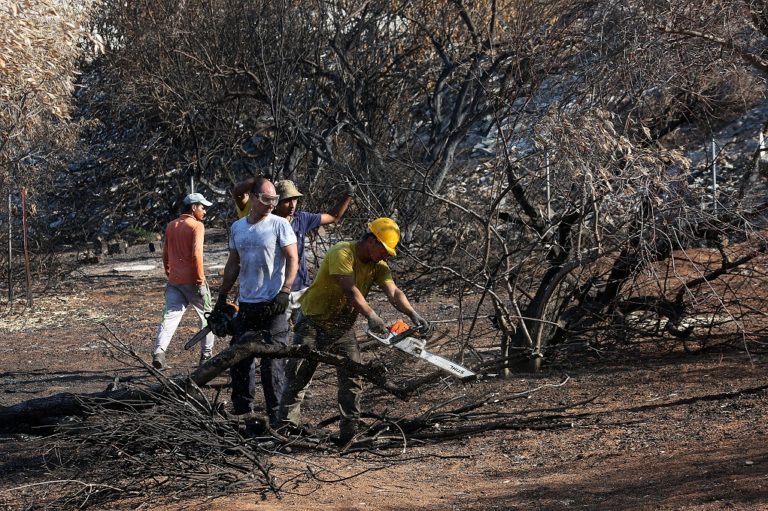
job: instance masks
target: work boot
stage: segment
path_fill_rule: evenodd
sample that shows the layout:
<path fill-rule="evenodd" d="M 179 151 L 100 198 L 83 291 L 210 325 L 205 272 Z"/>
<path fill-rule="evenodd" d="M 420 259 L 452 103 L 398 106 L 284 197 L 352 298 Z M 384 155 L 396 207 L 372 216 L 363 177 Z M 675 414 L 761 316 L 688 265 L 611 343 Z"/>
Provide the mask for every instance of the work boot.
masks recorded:
<path fill-rule="evenodd" d="M 212 358 L 212 352 L 208 351 L 204 351 L 206 352 L 201 353 L 199 364 L 199 365 L 203 365 L 206 362 Z"/>
<path fill-rule="evenodd" d="M 166 367 L 165 356 L 165 352 L 159 352 L 154 354 L 153 355 L 153 359 L 152 364 L 155 369 L 161 370 Z"/>
<path fill-rule="evenodd" d="M 283 422 L 276 428 L 272 428 L 279 434 L 285 436 L 301 436 L 305 431 L 303 427 L 290 422 Z"/>
<path fill-rule="evenodd" d="M 284 421 L 277 427 L 272 428 L 279 434 L 285 436 L 293 436 L 314 438 L 320 440 L 325 440 L 330 437 L 330 433 L 325 429 L 305 424 L 297 425 L 293 423 Z"/>
<path fill-rule="evenodd" d="M 339 442 L 343 445 L 347 444 L 355 438 L 357 434 L 366 431 L 365 425 L 358 419 L 343 419 L 340 421 Z"/>

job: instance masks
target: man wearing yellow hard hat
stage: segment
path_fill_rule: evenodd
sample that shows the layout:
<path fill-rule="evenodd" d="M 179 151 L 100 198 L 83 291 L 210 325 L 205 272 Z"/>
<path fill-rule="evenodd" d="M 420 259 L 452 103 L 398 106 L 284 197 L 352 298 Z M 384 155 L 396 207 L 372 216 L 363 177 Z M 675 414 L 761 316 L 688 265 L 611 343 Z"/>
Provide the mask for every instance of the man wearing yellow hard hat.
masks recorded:
<path fill-rule="evenodd" d="M 431 325 L 415 311 L 405 294 L 395 285 L 386 259 L 396 255 L 396 247 L 400 239 L 400 229 L 394 220 L 382 216 L 368 223 L 368 231 L 359 240 L 338 242 L 328 251 L 312 283 L 299 301 L 301 308 L 295 327 L 294 344 L 308 345 L 316 349 L 343 354 L 359 364 L 362 360 L 352 328 L 359 313 L 367 318 L 369 330 L 380 335 L 388 334 L 387 326 L 365 299 L 374 283 L 380 287 L 391 304 L 399 311 L 409 316 L 415 327 L 426 333 Z M 284 422 L 287 426 L 300 427 L 300 407 L 318 363 L 305 359 L 290 359 L 287 372 L 288 380 L 282 401 Z M 339 387 L 338 402 L 341 415 L 340 430 L 340 442 L 345 443 L 353 438 L 359 425 L 362 379 L 337 366 Z"/>

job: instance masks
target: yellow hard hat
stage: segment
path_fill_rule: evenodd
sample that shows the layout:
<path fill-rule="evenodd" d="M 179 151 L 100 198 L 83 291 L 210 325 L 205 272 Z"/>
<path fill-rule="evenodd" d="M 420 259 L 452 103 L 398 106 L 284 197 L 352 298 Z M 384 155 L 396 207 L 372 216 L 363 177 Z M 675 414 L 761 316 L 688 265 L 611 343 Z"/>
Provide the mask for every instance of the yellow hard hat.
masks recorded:
<path fill-rule="evenodd" d="M 395 247 L 396 247 L 400 239 L 400 229 L 396 222 L 390 218 L 384 217 L 380 217 L 367 224 L 370 231 L 384 246 L 388 253 L 392 256 L 396 255 Z"/>

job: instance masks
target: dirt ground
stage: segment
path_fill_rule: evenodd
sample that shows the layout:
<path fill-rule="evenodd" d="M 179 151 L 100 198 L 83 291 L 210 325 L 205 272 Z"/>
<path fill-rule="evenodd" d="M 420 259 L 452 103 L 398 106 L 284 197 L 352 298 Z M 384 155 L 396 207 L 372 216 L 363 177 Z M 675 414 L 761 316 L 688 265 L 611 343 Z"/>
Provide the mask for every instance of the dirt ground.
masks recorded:
<path fill-rule="evenodd" d="M 583 358 L 549 366 L 537 374 L 514 374 L 507 380 L 493 378 L 464 385 L 448 378 L 431 385 L 406 403 L 366 386 L 364 407 L 408 418 L 454 399 L 456 403 L 487 399 L 489 414 L 509 421 L 510 429 L 496 429 L 456 440 L 389 450 L 345 454 L 300 450 L 274 461 L 309 470 L 317 477 L 286 488 L 280 497 L 239 493 L 216 499 L 187 499 L 172 503 L 144 503 L 144 509 L 265 510 L 313 509 L 343 511 L 375 509 L 466 510 L 676 509 L 687 510 L 768 510 L 768 354 L 727 347 L 689 355 L 674 347 L 657 352 L 650 350 L 600 358 Z M 158 254 L 141 251 L 80 269 L 56 290 L 37 298 L 33 309 L 20 314 L 17 307 L 0 318 L 4 341 L 0 346 L 0 406 L 64 392 L 80 393 L 104 390 L 113 379 L 141 378 L 145 371 L 110 357 L 104 338 L 120 338 L 148 359 L 162 307 L 164 279 Z M 27 435 L 0 436 L 0 509 L 18 509 L 19 496 L 30 489 L 48 485 L 54 492 L 58 483 L 19 461 L 18 455 L 30 441 Z M 331 370 L 318 373 L 305 413 L 308 420 L 316 423 L 334 414 L 335 385 Z M 169 372 L 184 373 L 195 368 L 197 353 L 184 352 L 180 345 L 198 329 L 189 312 L 171 345 Z M 449 329 L 455 308 L 449 299 L 420 306 L 444 321 L 437 328 Z M 227 253 L 219 246 L 206 253 L 207 270 L 214 285 Z M 547 427 L 515 427 L 521 417 L 548 416 Z M 499 398 L 536 389 L 526 397 L 492 405 Z M 137 508 L 134 502 L 109 509 Z"/>

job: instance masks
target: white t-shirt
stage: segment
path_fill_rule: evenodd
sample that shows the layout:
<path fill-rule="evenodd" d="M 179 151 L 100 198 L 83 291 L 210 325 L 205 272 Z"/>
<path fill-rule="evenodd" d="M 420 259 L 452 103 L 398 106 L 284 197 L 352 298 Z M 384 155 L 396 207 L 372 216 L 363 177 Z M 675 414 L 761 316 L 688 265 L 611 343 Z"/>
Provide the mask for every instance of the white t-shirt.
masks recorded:
<path fill-rule="evenodd" d="M 281 248 L 297 243 L 295 233 L 286 219 L 270 213 L 267 217 L 255 224 L 248 223 L 248 217 L 241 218 L 233 223 L 231 227 L 229 248 L 238 252 L 240 259 L 240 267 L 239 278 L 240 282 L 239 297 L 240 302 L 252 303 L 269 302 L 277 295 L 283 285 L 285 274 L 285 258 Z"/>

